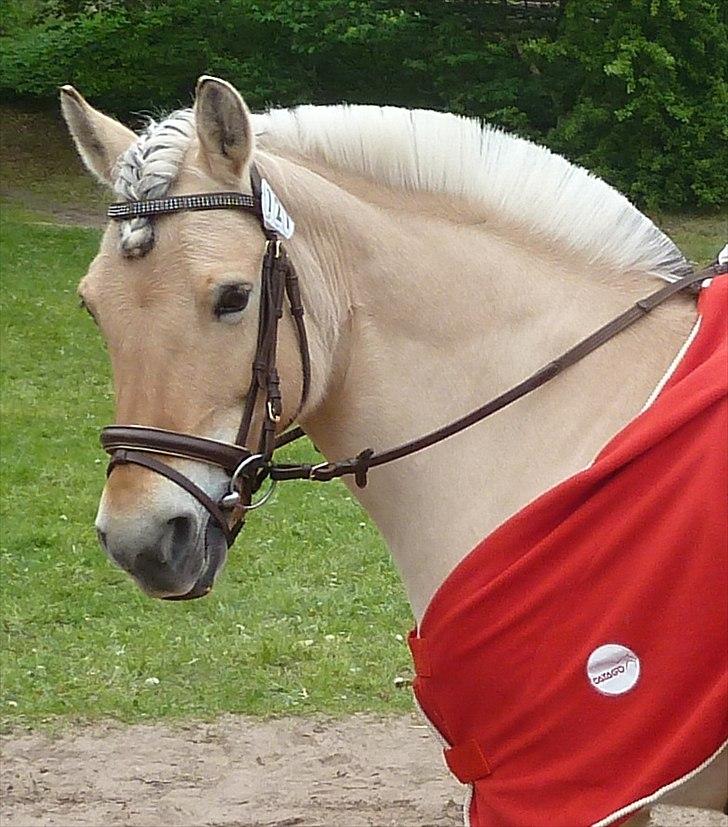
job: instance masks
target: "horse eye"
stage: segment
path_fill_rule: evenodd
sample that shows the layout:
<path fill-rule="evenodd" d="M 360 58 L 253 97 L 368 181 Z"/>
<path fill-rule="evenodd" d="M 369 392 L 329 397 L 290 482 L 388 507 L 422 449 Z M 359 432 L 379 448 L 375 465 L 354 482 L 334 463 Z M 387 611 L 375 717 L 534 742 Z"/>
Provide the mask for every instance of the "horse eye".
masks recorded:
<path fill-rule="evenodd" d="M 215 306 L 215 314 L 219 317 L 228 314 L 238 313 L 244 310 L 247 306 L 250 293 L 250 286 L 243 284 L 229 284 L 222 287 L 218 294 Z"/>

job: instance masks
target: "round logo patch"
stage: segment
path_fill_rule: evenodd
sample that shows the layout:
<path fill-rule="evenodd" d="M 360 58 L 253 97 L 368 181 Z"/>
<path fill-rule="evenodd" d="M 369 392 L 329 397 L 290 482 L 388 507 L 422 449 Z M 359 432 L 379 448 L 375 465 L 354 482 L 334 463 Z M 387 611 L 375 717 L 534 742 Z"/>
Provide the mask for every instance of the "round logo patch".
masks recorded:
<path fill-rule="evenodd" d="M 586 670 L 591 685 L 601 693 L 607 695 L 619 695 L 630 691 L 638 681 L 640 673 L 640 661 L 636 654 L 628 648 L 620 644 L 610 643 L 596 648 L 589 657 Z"/>

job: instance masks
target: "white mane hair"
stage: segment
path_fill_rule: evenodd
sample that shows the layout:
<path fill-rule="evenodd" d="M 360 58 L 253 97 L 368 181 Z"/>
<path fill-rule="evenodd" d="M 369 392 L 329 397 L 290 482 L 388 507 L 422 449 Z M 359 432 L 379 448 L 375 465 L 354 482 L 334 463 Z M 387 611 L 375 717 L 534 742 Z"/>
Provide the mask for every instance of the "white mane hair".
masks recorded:
<path fill-rule="evenodd" d="M 591 266 L 653 275 L 672 281 L 690 267 L 676 245 L 622 195 L 598 177 L 545 148 L 472 119 L 445 113 L 392 107 L 336 105 L 273 110 L 252 117 L 258 142 L 263 149 L 311 158 L 393 188 L 447 194 L 488 209 L 537 237 L 558 241 L 586 258 Z M 177 110 L 159 122 L 151 121 L 137 141 L 119 158 L 115 191 L 127 201 L 164 197 L 175 180 L 195 129 L 193 109 Z M 154 245 L 153 222 L 146 217 L 121 222 L 121 250 L 127 256 L 143 256 Z"/>
<path fill-rule="evenodd" d="M 427 110 L 410 110 L 393 107 L 339 105 L 335 106 L 304 106 L 252 116 L 261 147 L 311 158 L 393 188 L 447 194 L 481 205 L 538 237 L 560 241 L 586 258 L 590 265 L 652 275 L 673 281 L 690 267 L 675 244 L 623 196 L 599 178 L 546 148 L 469 118 Z"/>
<path fill-rule="evenodd" d="M 159 122 L 151 120 L 142 134 L 120 157 L 117 163 L 114 191 L 126 201 L 134 201 L 164 197 L 177 176 L 184 156 L 195 130 L 193 112 L 189 109 L 175 111 Z M 148 218 L 135 218 L 120 222 L 120 246 L 122 254 L 129 257 L 140 257 L 150 250 L 154 242 L 153 222 Z"/>

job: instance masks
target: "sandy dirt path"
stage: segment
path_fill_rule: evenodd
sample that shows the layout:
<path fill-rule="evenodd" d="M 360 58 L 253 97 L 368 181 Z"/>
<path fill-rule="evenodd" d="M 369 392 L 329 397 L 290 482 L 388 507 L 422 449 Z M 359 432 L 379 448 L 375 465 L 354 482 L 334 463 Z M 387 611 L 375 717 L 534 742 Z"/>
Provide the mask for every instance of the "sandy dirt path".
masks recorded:
<path fill-rule="evenodd" d="M 290 718 L 261 721 L 238 717 L 226 717 L 215 723 L 173 727 L 157 725 L 124 727 L 108 725 L 78 729 L 55 739 L 33 734 L 2 738 L 2 826 L 7 827 L 38 825 L 129 825 L 148 827 L 192 825 L 266 825 L 280 827 L 298 825 L 460 825 L 462 788 L 446 775 L 437 743 L 420 721 L 411 717 L 384 719 L 356 716 L 341 721 Z"/>
<path fill-rule="evenodd" d="M 384 719 L 358 715 L 343 720 L 286 718 L 263 721 L 229 715 L 212 724 L 119 726 L 110 724 L 77 728 L 55 738 L 36 734 L 5 735 L 2 740 L 2 807 L 0 818 L 3 827 L 120 827 L 357 827 L 361 825 L 409 827 L 460 825 L 463 788 L 446 775 L 438 743 L 419 719 L 410 716 Z M 652 823 L 664 827 L 726 827 L 728 817 L 674 808 L 656 808 Z"/>

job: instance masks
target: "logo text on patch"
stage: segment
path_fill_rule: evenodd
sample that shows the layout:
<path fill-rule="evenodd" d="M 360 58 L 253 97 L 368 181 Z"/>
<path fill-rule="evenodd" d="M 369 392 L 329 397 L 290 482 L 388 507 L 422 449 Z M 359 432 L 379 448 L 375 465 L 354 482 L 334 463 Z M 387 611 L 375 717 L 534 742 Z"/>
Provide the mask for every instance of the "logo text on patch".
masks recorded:
<path fill-rule="evenodd" d="M 636 684 L 640 675 L 640 661 L 636 654 L 626 646 L 614 643 L 609 643 L 596 648 L 588 658 L 586 671 L 591 685 L 601 693 L 607 695 L 619 695 L 630 691 Z"/>

